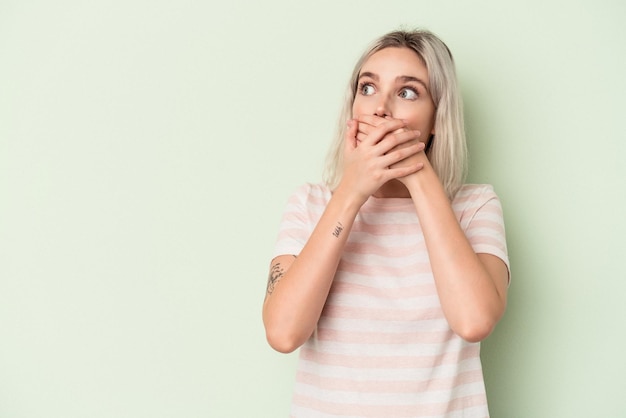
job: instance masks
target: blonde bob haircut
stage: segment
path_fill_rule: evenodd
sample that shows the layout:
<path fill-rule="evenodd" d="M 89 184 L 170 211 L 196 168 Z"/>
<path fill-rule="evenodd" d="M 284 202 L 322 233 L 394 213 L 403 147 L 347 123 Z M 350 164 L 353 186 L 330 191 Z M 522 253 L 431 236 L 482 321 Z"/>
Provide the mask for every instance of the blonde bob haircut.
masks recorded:
<path fill-rule="evenodd" d="M 426 152 L 429 160 L 440 180 L 449 198 L 453 198 L 465 180 L 467 168 L 467 148 L 463 117 L 462 99 L 460 95 L 453 58 L 447 46 L 434 34 L 425 30 L 414 31 L 397 31 L 391 32 L 374 41 L 357 62 L 353 71 L 346 94 L 335 139 L 332 143 L 327 156 L 323 180 L 332 191 L 339 185 L 343 172 L 343 158 L 344 140 L 347 128 L 346 121 L 353 117 L 352 109 L 357 89 L 357 81 L 362 67 L 368 58 L 378 51 L 389 47 L 408 48 L 414 51 L 424 63 L 428 72 L 430 91 L 436 110 L 434 133 Z"/>

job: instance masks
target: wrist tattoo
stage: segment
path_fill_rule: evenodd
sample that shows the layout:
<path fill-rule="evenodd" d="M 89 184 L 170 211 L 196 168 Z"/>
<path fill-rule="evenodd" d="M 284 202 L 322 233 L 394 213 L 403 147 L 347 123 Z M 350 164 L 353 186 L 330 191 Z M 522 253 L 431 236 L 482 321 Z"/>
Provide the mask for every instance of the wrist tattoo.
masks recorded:
<path fill-rule="evenodd" d="M 338 238 L 341 233 L 343 230 L 344 229 L 342 224 L 340 223 L 342 222 L 337 222 L 337 225 L 336 225 L 334 230 L 332 234 L 334 236 Z"/>

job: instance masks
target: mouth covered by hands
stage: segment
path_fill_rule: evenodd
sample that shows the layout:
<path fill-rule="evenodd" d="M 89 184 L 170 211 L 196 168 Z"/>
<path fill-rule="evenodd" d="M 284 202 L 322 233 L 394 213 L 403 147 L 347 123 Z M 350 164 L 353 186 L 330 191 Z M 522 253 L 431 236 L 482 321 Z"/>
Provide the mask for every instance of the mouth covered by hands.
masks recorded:
<path fill-rule="evenodd" d="M 425 144 L 419 140 L 421 135 L 419 131 L 410 129 L 404 120 L 367 115 L 348 121 L 344 149 L 344 169 L 343 176 L 338 189 L 349 191 L 355 194 L 362 203 L 388 181 L 395 179 L 400 181 L 423 168 L 424 164 L 419 160 L 419 156 L 425 148 Z"/>

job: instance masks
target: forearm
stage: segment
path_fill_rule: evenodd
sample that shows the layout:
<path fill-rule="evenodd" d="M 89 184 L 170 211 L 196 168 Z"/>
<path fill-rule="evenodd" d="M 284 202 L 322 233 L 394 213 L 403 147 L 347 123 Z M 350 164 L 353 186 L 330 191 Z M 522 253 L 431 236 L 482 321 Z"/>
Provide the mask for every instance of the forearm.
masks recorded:
<path fill-rule="evenodd" d="M 264 305 L 263 315 L 268 341 L 278 351 L 292 351 L 305 342 L 315 330 L 332 284 L 348 236 L 361 205 L 386 182 L 418 172 L 421 165 L 393 168 L 389 167 L 421 151 L 425 147 L 419 142 L 403 148 L 394 150 L 399 145 L 414 141 L 419 135 L 418 131 L 400 129 L 406 127 L 406 122 L 399 120 L 384 120 L 365 137 L 357 139 L 359 123 L 351 119 L 348 123 L 344 145 L 343 175 L 340 184 L 333 194 L 318 223 L 301 252 L 295 260 L 289 259 L 289 265 L 280 281 L 267 296 Z"/>
<path fill-rule="evenodd" d="M 268 341 L 277 351 L 288 352 L 293 351 L 305 342 L 314 331 L 329 293 L 343 249 L 357 213 L 362 203 L 355 200 L 338 190 L 333 195 L 313 232 L 301 252 L 284 273 L 271 292 L 268 292 L 263 308 L 263 318 Z"/>
<path fill-rule="evenodd" d="M 423 156 L 424 169 L 406 179 L 405 183 L 414 202 L 423 232 L 440 301 L 445 315 L 451 327 L 457 334 L 470 341 L 482 340 L 489 334 L 504 312 L 506 301 L 506 292 L 499 289 L 500 274 L 499 265 L 495 271 L 490 264 L 488 267 L 474 251 L 458 222 L 449 200 L 435 172 L 425 156 Z"/>

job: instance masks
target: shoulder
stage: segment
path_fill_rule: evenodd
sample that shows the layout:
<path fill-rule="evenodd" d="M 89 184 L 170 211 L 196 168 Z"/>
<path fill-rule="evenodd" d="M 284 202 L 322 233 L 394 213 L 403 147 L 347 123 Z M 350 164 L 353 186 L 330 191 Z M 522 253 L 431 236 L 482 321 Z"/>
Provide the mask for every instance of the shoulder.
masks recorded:
<path fill-rule="evenodd" d="M 464 219 L 468 220 L 472 218 L 479 212 L 493 212 L 501 217 L 502 213 L 501 203 L 492 185 L 486 184 L 467 184 L 462 186 L 455 196 L 452 203 L 453 208 L 460 220 Z"/>
<path fill-rule="evenodd" d="M 459 190 L 455 196 L 452 203 L 455 205 L 472 202 L 473 203 L 484 203 L 489 200 L 498 198 L 492 185 L 488 184 L 464 184 Z"/>
<path fill-rule="evenodd" d="M 289 203 L 294 204 L 308 206 L 325 206 L 330 199 L 331 195 L 331 192 L 329 188 L 323 184 L 311 183 L 304 183 L 296 188 L 289 197 Z"/>
<path fill-rule="evenodd" d="M 292 195 L 297 196 L 306 199 L 310 197 L 317 198 L 330 198 L 331 192 L 329 188 L 323 184 L 317 183 L 304 183 L 296 188 L 292 194 Z"/>
<path fill-rule="evenodd" d="M 330 189 L 325 185 L 321 183 L 305 183 L 295 188 L 295 193 L 299 194 L 308 195 L 312 194 L 313 195 L 321 196 L 330 195 L 331 193 Z"/>

